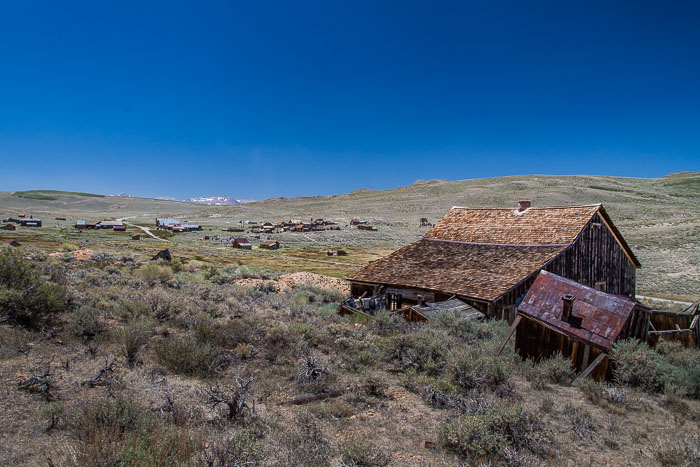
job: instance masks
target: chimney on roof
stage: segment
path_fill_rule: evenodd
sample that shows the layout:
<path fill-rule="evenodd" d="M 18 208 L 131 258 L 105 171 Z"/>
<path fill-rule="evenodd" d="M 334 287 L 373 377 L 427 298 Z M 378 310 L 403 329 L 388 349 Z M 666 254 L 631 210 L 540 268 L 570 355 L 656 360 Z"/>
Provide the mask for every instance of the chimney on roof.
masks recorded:
<path fill-rule="evenodd" d="M 565 294 L 567 295 L 562 296 L 563 306 L 561 320 L 569 322 L 571 319 L 573 304 L 575 297 L 569 294 Z"/>
<path fill-rule="evenodd" d="M 531 207 L 531 201 L 529 200 L 519 200 L 518 203 L 518 212 L 521 212 Z"/>

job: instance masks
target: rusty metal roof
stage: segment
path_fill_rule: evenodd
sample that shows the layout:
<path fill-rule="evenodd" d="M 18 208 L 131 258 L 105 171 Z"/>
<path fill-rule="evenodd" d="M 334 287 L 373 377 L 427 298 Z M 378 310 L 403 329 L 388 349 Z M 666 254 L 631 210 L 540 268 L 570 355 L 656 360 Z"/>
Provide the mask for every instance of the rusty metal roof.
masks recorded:
<path fill-rule="evenodd" d="M 520 282 L 535 273 L 547 263 L 558 255 L 565 247 L 559 246 L 521 246 L 474 244 L 423 239 L 410 244 L 377 261 L 371 262 L 364 268 L 348 276 L 348 280 L 430 290 L 489 301 L 495 300 Z"/>
<path fill-rule="evenodd" d="M 519 312 L 542 322 L 586 343 L 596 346 L 605 350 L 609 350 L 621 332 L 631 313 L 637 304 L 630 298 L 606 293 L 545 271 L 541 271 L 519 307 Z M 572 309 L 572 316 L 582 318 L 581 328 L 574 327 L 566 321 L 561 320 L 563 305 L 562 297 L 567 294 L 575 297 Z"/>

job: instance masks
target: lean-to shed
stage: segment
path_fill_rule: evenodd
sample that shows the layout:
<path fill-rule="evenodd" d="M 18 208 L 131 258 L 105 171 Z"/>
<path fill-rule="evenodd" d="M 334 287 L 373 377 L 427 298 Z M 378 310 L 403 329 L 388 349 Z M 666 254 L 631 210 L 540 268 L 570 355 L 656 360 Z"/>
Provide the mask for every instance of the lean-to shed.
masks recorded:
<path fill-rule="evenodd" d="M 511 321 L 515 318 L 517 305 L 533 283 L 539 271 L 544 270 L 589 286 L 615 294 L 634 297 L 636 269 L 641 265 L 602 205 L 547 207 L 531 207 L 529 201 L 521 201 L 515 209 L 468 208 L 454 207 L 419 240 L 408 245 L 352 274 L 347 278 L 351 283 L 353 297 L 372 295 L 379 289 L 399 298 L 397 303 L 416 304 L 419 294 L 430 301 L 442 301 L 454 295 L 490 316 Z"/>
<path fill-rule="evenodd" d="M 571 360 L 578 373 L 584 372 L 592 363 L 596 363 L 589 372 L 595 380 L 603 380 L 608 372 L 608 355 L 615 341 L 631 337 L 646 341 L 649 319 L 644 309 L 632 298 L 606 293 L 545 271 L 541 271 L 518 308 L 518 315 L 507 338 L 515 331 L 515 349 L 523 358 L 546 358 L 558 353 Z"/>

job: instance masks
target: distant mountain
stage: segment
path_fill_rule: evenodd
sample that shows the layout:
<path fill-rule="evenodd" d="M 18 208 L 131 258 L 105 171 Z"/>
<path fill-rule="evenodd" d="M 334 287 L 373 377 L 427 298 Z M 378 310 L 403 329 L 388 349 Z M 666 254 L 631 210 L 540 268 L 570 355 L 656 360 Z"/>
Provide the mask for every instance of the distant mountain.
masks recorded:
<path fill-rule="evenodd" d="M 241 200 L 237 199 L 224 195 L 219 196 L 190 198 L 185 201 L 196 204 L 211 205 L 237 205 L 242 204 L 246 202 L 250 202 L 252 200 Z"/>

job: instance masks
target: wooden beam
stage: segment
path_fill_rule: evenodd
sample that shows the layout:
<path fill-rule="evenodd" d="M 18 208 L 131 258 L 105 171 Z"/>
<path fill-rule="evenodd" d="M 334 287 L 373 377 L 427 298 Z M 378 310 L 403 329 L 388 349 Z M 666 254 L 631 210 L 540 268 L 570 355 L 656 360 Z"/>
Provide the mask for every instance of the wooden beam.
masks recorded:
<path fill-rule="evenodd" d="M 495 357 L 498 357 L 502 352 L 508 342 L 514 333 L 522 318 L 520 315 L 518 315 L 509 329 L 503 341 L 496 352 Z"/>
<path fill-rule="evenodd" d="M 593 371 L 608 355 L 602 352 L 581 374 L 577 376 L 571 384 L 571 386 L 576 386 L 584 379 L 590 375 Z"/>

